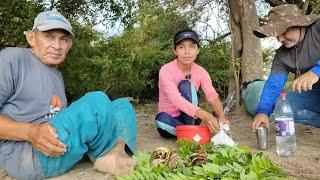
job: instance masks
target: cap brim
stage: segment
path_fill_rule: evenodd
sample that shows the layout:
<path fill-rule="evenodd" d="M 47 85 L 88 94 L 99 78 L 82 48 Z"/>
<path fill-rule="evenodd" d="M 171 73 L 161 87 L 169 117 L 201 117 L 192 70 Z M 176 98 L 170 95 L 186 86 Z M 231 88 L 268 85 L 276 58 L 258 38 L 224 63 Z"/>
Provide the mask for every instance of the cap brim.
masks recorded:
<path fill-rule="evenodd" d="M 262 31 L 257 29 L 253 31 L 253 33 L 256 37 L 261 38 L 269 37 L 266 35 L 262 32 L 260 32 Z"/>
<path fill-rule="evenodd" d="M 199 48 L 200 46 L 200 45 L 197 39 L 196 39 L 192 37 L 183 37 L 181 38 L 177 40 L 176 39 L 175 45 L 176 45 L 182 41 L 188 39 L 189 39 L 195 42 L 195 44 L 196 42 Z"/>
<path fill-rule="evenodd" d="M 266 24 L 253 30 L 254 35 L 260 38 L 271 37 L 276 37 L 284 33 L 287 29 L 287 28 L 297 26 L 308 26 L 315 22 L 320 16 L 312 14 L 313 15 L 302 16 L 286 20 L 287 21 L 279 21 Z"/>
<path fill-rule="evenodd" d="M 54 29 L 61 29 L 65 30 L 71 34 L 73 37 L 74 35 L 74 34 L 71 27 L 67 27 L 64 23 L 56 22 L 53 24 L 54 23 L 47 25 L 39 25 L 35 28 L 38 29 L 40 31 L 46 31 Z"/>
<path fill-rule="evenodd" d="M 284 33 L 287 29 L 288 27 L 282 22 L 273 22 L 275 23 L 270 23 L 257 28 L 253 31 L 254 35 L 260 38 L 271 37 L 275 37 L 279 35 Z"/>

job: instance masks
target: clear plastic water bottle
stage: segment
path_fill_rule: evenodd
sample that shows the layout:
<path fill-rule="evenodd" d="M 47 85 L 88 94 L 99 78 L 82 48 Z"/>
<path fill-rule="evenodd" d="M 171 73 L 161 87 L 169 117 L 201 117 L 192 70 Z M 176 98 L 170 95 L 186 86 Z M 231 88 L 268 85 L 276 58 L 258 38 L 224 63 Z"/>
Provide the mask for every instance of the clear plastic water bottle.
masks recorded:
<path fill-rule="evenodd" d="M 295 155 L 296 151 L 295 127 L 294 123 L 293 114 L 292 110 L 288 101 L 286 98 L 286 93 L 282 92 L 277 102 L 275 107 L 274 112 L 276 127 L 276 147 L 278 156 L 282 156 L 286 157 Z"/>

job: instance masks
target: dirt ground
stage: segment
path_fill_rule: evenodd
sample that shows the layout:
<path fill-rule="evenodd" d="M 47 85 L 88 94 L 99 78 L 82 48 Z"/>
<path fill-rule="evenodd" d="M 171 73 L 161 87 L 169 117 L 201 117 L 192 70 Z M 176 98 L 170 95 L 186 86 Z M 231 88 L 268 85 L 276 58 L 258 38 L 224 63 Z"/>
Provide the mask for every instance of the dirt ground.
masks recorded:
<path fill-rule="evenodd" d="M 275 131 L 274 124 L 272 124 L 269 133 L 269 145 L 268 150 L 264 151 L 265 154 L 269 156 L 272 160 L 286 171 L 288 175 L 296 177 L 299 179 L 320 179 L 320 129 L 305 125 L 296 125 L 297 147 L 297 155 L 294 157 L 285 158 L 277 156 L 275 145 Z M 156 113 L 156 104 L 152 103 L 150 104 L 146 104 L 142 106 L 137 106 L 138 130 L 138 141 L 137 143 L 138 151 L 151 151 L 157 147 L 162 146 L 166 146 L 175 147 L 175 139 L 168 140 L 161 138 L 155 130 L 154 121 L 154 116 Z M 251 128 L 251 119 L 242 108 L 236 112 L 232 112 L 228 116 L 231 121 L 231 128 L 234 140 L 238 143 L 239 146 L 249 146 L 253 152 L 257 152 L 257 143 L 255 134 L 252 133 Z M 110 175 L 97 172 L 93 169 L 91 162 L 87 161 L 84 161 L 79 163 L 67 173 L 58 177 L 52 178 L 52 180 L 90 180 L 103 179 L 112 180 L 115 178 Z M 0 169 L 0 179 L 11 180 L 12 178 L 7 175 L 4 171 Z"/>

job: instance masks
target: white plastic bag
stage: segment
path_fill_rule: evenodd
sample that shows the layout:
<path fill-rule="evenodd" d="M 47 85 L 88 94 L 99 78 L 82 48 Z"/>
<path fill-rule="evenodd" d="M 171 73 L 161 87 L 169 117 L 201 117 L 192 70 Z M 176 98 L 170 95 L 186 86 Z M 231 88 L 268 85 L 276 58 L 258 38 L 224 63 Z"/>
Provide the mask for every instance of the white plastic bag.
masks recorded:
<path fill-rule="evenodd" d="M 229 127 L 222 127 L 226 125 L 220 125 L 220 130 L 216 135 L 211 138 L 211 142 L 215 145 L 221 144 L 225 144 L 230 146 L 234 146 L 235 144 L 235 143 L 229 135 L 225 133 L 225 130 L 230 130 L 229 126 L 227 125 Z"/>

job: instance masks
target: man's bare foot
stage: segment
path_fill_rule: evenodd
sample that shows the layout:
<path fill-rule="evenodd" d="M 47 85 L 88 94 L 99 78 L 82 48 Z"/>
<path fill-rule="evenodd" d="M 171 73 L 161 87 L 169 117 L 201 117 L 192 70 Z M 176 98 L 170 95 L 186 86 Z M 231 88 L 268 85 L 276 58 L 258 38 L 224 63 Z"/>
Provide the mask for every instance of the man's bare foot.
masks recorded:
<path fill-rule="evenodd" d="M 120 175 L 127 174 L 133 170 L 136 163 L 133 159 L 128 156 L 125 151 L 125 144 L 123 141 L 119 141 L 113 149 L 104 155 L 96 159 L 94 163 L 94 169 L 95 169 L 101 172 L 105 172 L 110 173 L 116 175 Z"/>

